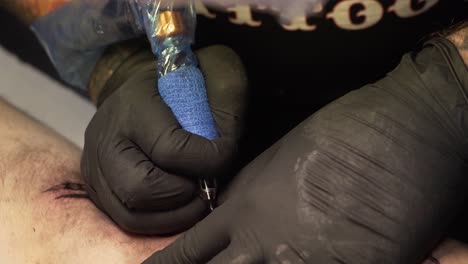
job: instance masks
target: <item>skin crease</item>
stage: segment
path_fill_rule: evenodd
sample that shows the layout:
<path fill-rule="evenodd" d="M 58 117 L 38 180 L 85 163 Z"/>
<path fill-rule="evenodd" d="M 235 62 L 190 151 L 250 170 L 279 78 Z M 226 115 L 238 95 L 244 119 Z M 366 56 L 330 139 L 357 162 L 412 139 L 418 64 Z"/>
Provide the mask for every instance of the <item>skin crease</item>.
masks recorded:
<path fill-rule="evenodd" d="M 0 232 L 0 263 L 140 263 L 148 256 L 171 243 L 176 237 L 165 238 L 134 236 L 123 232 L 106 216 L 102 213 L 87 199 L 55 199 L 59 196 L 79 193 L 79 191 L 63 190 L 44 192 L 51 187 L 64 182 L 82 183 L 79 174 L 79 149 L 58 135 L 10 107 L 0 100 L 0 140 L 2 147 L 0 151 Z"/>

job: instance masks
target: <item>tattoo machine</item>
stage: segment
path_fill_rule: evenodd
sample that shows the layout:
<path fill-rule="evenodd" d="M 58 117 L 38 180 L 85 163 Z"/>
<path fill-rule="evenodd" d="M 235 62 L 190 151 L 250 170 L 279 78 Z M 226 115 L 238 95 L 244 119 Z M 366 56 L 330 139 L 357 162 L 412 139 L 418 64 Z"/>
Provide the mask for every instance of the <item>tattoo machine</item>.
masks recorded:
<path fill-rule="evenodd" d="M 210 108 L 203 75 L 197 66 L 198 62 L 191 48 L 194 39 L 196 23 L 196 16 L 194 0 L 62 0 L 62 4 L 47 14 L 36 20 L 31 27 L 47 51 L 50 58 L 62 78 L 70 84 L 85 89 L 92 69 L 108 45 L 147 33 L 152 49 L 157 58 L 158 86 L 159 93 L 166 104 L 170 107 L 178 121 L 185 130 L 211 140 L 218 137 L 218 132 Z M 207 178 L 200 179 L 201 194 L 213 210 L 217 187 L 215 179 Z"/>
<path fill-rule="evenodd" d="M 204 76 L 198 67 L 197 59 L 191 48 L 195 33 L 196 17 L 195 6 L 193 0 L 185 0 L 165 2 L 156 0 L 148 9 L 147 33 L 154 53 L 157 57 L 158 87 L 161 97 L 170 108 L 183 128 L 192 133 L 211 140 L 218 137 L 218 132 L 211 111 L 205 86 Z M 214 210 L 214 202 L 217 186 L 214 178 L 203 178 L 199 180 L 203 198 L 208 202 L 211 210 Z"/>

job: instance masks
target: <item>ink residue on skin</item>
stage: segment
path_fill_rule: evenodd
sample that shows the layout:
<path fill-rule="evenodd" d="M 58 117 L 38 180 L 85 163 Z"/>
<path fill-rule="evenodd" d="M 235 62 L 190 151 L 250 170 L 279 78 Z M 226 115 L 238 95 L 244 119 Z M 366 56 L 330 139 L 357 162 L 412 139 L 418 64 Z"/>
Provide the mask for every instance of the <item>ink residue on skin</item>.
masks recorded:
<path fill-rule="evenodd" d="M 68 198 L 73 199 L 88 199 L 89 197 L 86 191 L 84 184 L 65 182 L 65 183 L 54 186 L 44 191 L 44 193 L 53 193 L 57 194 L 55 199 L 64 199 Z"/>

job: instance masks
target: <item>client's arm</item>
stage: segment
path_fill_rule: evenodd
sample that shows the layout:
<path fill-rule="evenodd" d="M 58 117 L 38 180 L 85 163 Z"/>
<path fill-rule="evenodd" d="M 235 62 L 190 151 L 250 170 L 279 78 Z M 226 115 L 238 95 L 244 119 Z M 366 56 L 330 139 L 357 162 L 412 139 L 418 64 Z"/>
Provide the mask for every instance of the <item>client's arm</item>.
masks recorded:
<path fill-rule="evenodd" d="M 0 263 L 139 263 L 155 250 L 159 250 L 171 242 L 173 238 L 140 237 L 127 234 L 118 228 L 107 216 L 102 213 L 87 199 L 87 195 L 83 190 L 83 182 L 80 175 L 79 164 L 81 151 L 56 133 L 20 112 L 0 98 L 0 245 Z"/>

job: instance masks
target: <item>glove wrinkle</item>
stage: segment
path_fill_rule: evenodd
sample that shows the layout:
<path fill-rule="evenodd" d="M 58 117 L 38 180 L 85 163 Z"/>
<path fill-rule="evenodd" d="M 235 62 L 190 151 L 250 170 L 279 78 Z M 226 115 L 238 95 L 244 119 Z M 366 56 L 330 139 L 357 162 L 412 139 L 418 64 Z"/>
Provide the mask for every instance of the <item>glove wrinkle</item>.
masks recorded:
<path fill-rule="evenodd" d="M 207 91 L 210 96 L 210 103 L 224 107 L 212 108 L 213 115 L 220 131 L 225 131 L 219 139 L 211 141 L 183 130 L 171 110 L 164 102 L 158 93 L 156 67 L 153 55 L 150 50 L 137 50 L 122 61 L 105 85 L 104 90 L 99 98 L 99 108 L 85 132 L 85 146 L 81 163 L 81 167 L 86 184 L 92 192 L 90 196 L 94 203 L 105 212 L 119 225 L 131 233 L 159 235 L 180 232 L 192 226 L 207 214 L 207 204 L 198 196 L 199 189 L 198 178 L 203 177 L 229 177 L 237 152 L 237 147 L 243 127 L 237 119 L 244 117 L 247 100 L 247 86 L 244 82 L 243 70 L 235 67 L 242 67 L 236 55 L 225 47 L 205 48 L 201 55 L 203 57 L 201 66 L 206 74 Z M 230 54 L 229 60 L 217 60 L 217 54 Z M 219 115 L 216 109 L 223 109 L 223 114 Z M 227 133 L 232 130 L 236 133 Z"/>
<path fill-rule="evenodd" d="M 145 263 L 196 263 L 200 260 L 211 259 L 210 264 L 238 263 L 307 263 L 388 264 L 421 263 L 446 233 L 467 197 L 464 187 L 468 184 L 467 171 L 465 110 L 466 100 L 464 94 L 468 72 L 452 44 L 445 40 L 435 39 L 417 53 L 405 55 L 397 68 L 375 84 L 367 85 L 336 100 L 305 120 L 281 139 L 278 143 L 252 162 L 236 176 L 218 208 L 166 249 L 151 256 Z M 230 245 L 224 250 L 217 247 L 217 243 L 223 243 L 227 239 L 217 233 L 227 234 Z"/>

